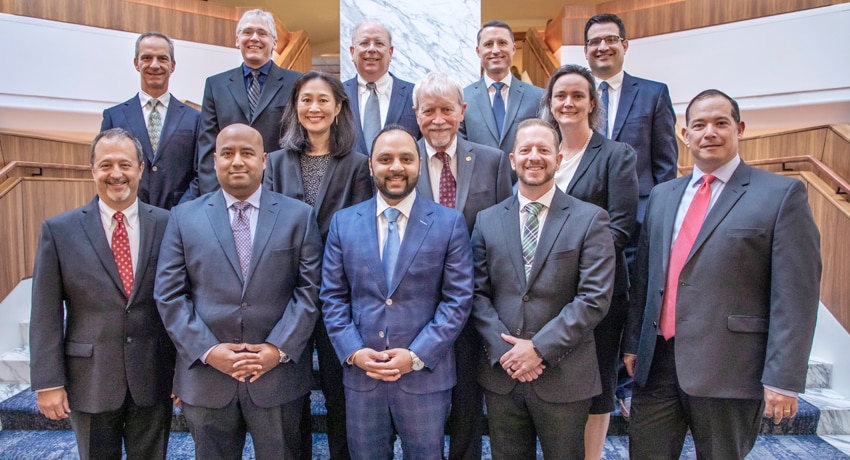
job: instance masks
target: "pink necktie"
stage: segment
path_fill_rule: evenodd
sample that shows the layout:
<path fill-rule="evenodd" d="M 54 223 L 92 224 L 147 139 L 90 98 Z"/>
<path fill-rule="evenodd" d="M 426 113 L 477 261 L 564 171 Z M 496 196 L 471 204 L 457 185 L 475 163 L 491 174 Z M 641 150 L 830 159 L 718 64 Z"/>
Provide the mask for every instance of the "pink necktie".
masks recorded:
<path fill-rule="evenodd" d="M 119 273 L 119 274 L 128 299 L 133 289 L 134 277 L 128 233 L 125 226 L 123 213 L 119 211 L 114 213 L 113 218 L 117 223 L 117 227 L 113 230 L 111 247 Z"/>
<path fill-rule="evenodd" d="M 450 208 L 455 208 L 457 188 L 456 181 L 452 173 L 450 166 L 450 159 L 446 152 L 437 152 L 435 156 L 442 162 L 442 167 L 439 184 L 439 203 L 444 206 Z"/>
<path fill-rule="evenodd" d="M 676 307 L 677 291 L 680 273 L 691 250 L 705 217 L 711 198 L 711 184 L 716 178 L 711 175 L 703 175 L 701 184 L 696 192 L 684 218 L 677 237 L 673 245 L 668 265 L 668 270 L 660 322 L 660 330 L 666 341 L 675 336 Z"/>

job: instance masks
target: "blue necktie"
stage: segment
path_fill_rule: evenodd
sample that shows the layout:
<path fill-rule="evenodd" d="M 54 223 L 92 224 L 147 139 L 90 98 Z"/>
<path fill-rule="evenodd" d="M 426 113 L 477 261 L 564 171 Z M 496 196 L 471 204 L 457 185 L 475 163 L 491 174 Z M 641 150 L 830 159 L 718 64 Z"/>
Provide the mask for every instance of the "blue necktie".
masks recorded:
<path fill-rule="evenodd" d="M 502 82 L 495 82 L 491 85 L 495 88 L 495 93 L 493 99 L 493 112 L 497 128 L 497 132 L 501 140 L 505 116 L 505 103 L 501 91 L 506 84 Z"/>
<path fill-rule="evenodd" d="M 400 239 L 396 221 L 400 214 L 400 210 L 390 207 L 385 210 L 384 214 L 387 220 L 387 235 L 384 247 L 382 261 L 387 283 L 388 290 L 391 287 L 393 274 L 398 256 L 400 245 Z"/>
<path fill-rule="evenodd" d="M 599 86 L 601 90 L 601 99 L 603 114 L 603 126 L 597 130 L 607 138 L 609 137 L 608 128 L 608 117 L 609 97 L 609 93 L 608 91 L 609 85 L 606 81 L 602 81 Z"/>

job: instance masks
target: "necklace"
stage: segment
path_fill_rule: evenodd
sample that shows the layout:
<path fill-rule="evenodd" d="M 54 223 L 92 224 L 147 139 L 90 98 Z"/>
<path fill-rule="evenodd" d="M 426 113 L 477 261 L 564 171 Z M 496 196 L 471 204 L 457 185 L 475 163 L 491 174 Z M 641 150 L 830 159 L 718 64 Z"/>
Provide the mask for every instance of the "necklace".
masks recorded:
<path fill-rule="evenodd" d="M 591 129 L 587 138 L 582 148 L 574 153 L 570 154 L 567 151 L 564 144 L 564 139 L 559 146 L 559 151 L 564 153 L 564 160 L 568 159 L 578 154 L 578 153 L 586 151 L 593 134 Z"/>

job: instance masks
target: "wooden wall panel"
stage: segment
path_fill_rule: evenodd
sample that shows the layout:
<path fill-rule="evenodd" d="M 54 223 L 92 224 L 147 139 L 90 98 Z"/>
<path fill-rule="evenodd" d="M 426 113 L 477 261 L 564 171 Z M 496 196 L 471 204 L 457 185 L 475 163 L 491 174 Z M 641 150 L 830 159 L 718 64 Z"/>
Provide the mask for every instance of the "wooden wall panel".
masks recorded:
<path fill-rule="evenodd" d="M 0 133 L 0 144 L 4 153 L 6 163 L 16 160 L 79 165 L 89 165 L 90 144 L 59 141 L 9 134 Z"/>
<path fill-rule="evenodd" d="M 22 191 L 20 187 L 16 187 L 4 196 L 0 201 L 0 264 L 4 267 L 0 272 L 0 299 L 5 298 L 25 275 L 26 271 L 26 251 L 22 243 L 24 234 L 24 217 L 22 213 Z"/>
<path fill-rule="evenodd" d="M 842 135 L 834 129 L 829 129 L 826 134 L 822 161 L 842 177 L 846 179 L 850 180 L 850 140 Z"/>

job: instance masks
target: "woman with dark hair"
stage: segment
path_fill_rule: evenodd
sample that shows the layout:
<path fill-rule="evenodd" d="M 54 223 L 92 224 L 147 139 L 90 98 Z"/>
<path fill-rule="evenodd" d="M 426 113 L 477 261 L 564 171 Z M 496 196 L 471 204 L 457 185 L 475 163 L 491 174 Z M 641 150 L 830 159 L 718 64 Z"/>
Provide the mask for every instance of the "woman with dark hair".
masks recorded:
<path fill-rule="evenodd" d="M 610 228 L 616 251 L 616 269 L 612 299 L 608 314 L 594 330 L 599 370 L 602 384 L 602 394 L 593 398 L 585 432 L 585 459 L 601 459 L 611 413 L 614 408 L 614 392 L 616 387 L 620 339 L 625 320 L 628 301 L 629 280 L 624 250 L 634 229 L 638 200 L 638 183 L 635 169 L 636 155 L 629 145 L 607 139 L 594 129 L 602 122 L 601 110 L 594 78 L 588 69 L 577 65 L 562 66 L 551 76 L 545 96 L 541 101 L 540 117 L 547 121 L 560 133 L 561 141 L 560 148 L 563 158 L 555 176 L 558 187 L 569 195 L 607 210 L 610 218 Z"/>
<path fill-rule="evenodd" d="M 317 71 L 310 71 L 297 78 L 282 118 L 283 134 L 280 143 L 281 149 L 269 154 L 265 174 L 264 185 L 269 189 L 300 200 L 314 207 L 323 242 L 326 240 L 332 216 L 338 210 L 369 199 L 373 194 L 367 155 L 353 151 L 355 139 L 355 127 L 349 101 L 342 84 L 336 77 Z M 341 365 L 329 340 L 321 316 L 312 335 L 318 352 L 321 385 L 326 401 L 329 446 L 332 458 L 348 458 L 345 424 L 345 407 Z M 310 432 L 309 399 L 301 425 L 308 437 Z M 309 448 L 311 440 L 304 439 L 302 448 Z"/>

